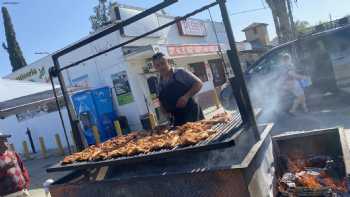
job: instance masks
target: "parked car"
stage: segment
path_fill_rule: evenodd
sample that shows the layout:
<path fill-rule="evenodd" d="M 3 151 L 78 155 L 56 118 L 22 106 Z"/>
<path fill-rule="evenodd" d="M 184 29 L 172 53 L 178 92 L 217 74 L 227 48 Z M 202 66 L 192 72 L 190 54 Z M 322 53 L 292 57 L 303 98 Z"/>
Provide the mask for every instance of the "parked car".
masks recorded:
<path fill-rule="evenodd" d="M 281 85 L 278 81 L 279 76 L 283 74 L 280 67 L 279 60 L 282 55 L 287 53 L 291 55 L 296 69 L 297 73 L 307 76 L 311 79 L 311 85 L 305 89 L 308 105 L 319 104 L 327 97 L 341 95 L 350 93 L 350 24 L 347 24 L 319 32 L 315 32 L 301 37 L 296 40 L 283 44 L 272 49 L 265 54 L 256 62 L 245 71 L 245 76 L 253 105 L 262 106 L 266 108 L 273 108 L 280 111 L 284 111 L 290 107 L 294 96 L 282 90 Z M 230 90 L 230 86 L 226 86 L 221 93 L 220 98 L 227 101 Z"/>

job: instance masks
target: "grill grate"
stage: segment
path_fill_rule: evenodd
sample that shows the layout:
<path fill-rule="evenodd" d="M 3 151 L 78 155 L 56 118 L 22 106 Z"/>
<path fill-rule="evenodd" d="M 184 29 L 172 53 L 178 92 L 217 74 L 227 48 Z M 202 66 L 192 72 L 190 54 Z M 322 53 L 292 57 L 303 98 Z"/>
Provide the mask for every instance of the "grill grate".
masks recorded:
<path fill-rule="evenodd" d="M 288 197 L 294 194 L 294 195 L 299 196 L 310 196 L 321 197 L 319 196 L 326 197 L 331 197 L 333 193 L 331 189 L 329 187 L 325 187 L 318 189 L 313 189 L 302 187 L 296 187 L 295 189 L 287 191 L 287 192 L 282 193 L 282 196 L 288 196 Z"/>
<path fill-rule="evenodd" d="M 239 113 L 236 112 L 232 114 L 232 119 L 227 123 L 222 123 L 215 125 L 212 129 L 217 132 L 209 138 L 203 141 L 191 146 L 181 147 L 176 147 L 173 149 L 165 149 L 144 154 L 140 154 L 133 156 L 121 157 L 107 160 L 99 161 L 78 162 L 76 163 L 66 165 L 62 165 L 59 163 L 47 169 L 47 172 L 66 171 L 71 170 L 86 169 L 106 166 L 113 165 L 118 165 L 135 162 L 140 162 L 152 160 L 156 159 L 167 158 L 173 156 L 177 154 L 182 154 L 186 152 L 205 151 L 209 150 L 229 147 L 234 145 L 234 139 L 230 139 L 241 127 L 242 121 Z"/>

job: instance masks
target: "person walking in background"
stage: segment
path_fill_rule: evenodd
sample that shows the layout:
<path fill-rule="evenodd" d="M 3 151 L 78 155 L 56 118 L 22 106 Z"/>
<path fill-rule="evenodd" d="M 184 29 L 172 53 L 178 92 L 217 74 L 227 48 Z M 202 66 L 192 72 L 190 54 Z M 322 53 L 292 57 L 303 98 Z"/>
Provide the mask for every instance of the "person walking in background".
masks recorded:
<path fill-rule="evenodd" d="M 5 135 L 0 132 L 0 197 L 26 197 L 30 196 L 28 191 L 29 187 L 29 175 L 27 170 L 24 166 L 22 161 L 17 153 L 9 149 L 7 139 L 12 135 Z"/>
<path fill-rule="evenodd" d="M 286 90 L 291 92 L 295 98 L 292 107 L 289 109 L 289 113 L 294 114 L 299 107 L 303 107 L 302 108 L 304 112 L 308 112 L 309 111 L 306 104 L 306 100 L 304 90 L 300 83 L 300 81 L 308 79 L 306 77 L 297 73 L 296 72 L 290 55 L 288 54 L 283 54 L 281 58 L 281 62 L 282 66 L 284 66 L 286 70 L 286 73 L 284 77 L 284 82 Z"/>

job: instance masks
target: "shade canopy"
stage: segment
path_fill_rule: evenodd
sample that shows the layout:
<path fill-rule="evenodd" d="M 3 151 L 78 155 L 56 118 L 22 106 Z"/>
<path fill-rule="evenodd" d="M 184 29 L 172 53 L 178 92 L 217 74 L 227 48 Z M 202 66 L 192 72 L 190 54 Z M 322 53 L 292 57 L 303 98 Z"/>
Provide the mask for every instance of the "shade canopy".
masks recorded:
<path fill-rule="evenodd" d="M 5 118 L 9 116 L 30 111 L 35 110 L 41 107 L 49 105 L 55 105 L 55 98 L 53 93 L 51 83 L 42 83 L 26 81 L 22 81 L 6 79 L 0 79 L 0 118 Z M 58 84 L 56 87 L 56 91 L 60 100 L 62 100 L 61 92 L 60 92 Z M 70 92 L 74 92 L 84 89 L 82 88 L 75 88 L 70 90 Z"/>

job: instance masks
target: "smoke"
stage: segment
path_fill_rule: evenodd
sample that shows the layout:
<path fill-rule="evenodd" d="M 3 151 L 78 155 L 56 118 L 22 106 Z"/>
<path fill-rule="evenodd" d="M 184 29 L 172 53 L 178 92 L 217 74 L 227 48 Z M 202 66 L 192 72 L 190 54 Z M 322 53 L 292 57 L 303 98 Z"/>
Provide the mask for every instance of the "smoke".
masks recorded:
<path fill-rule="evenodd" d="M 251 73 L 250 79 L 248 83 L 249 88 L 248 88 L 251 99 L 252 105 L 256 108 L 262 108 L 262 113 L 260 117 L 260 121 L 274 121 L 277 115 L 284 111 L 284 104 L 288 103 L 283 96 L 285 93 L 283 89 L 283 82 L 284 74 L 282 70 L 281 70 L 270 71 L 272 72 L 261 70 L 255 73 Z M 269 69 L 267 68 L 261 68 L 264 69 Z M 276 67 L 276 65 L 273 66 Z"/>

